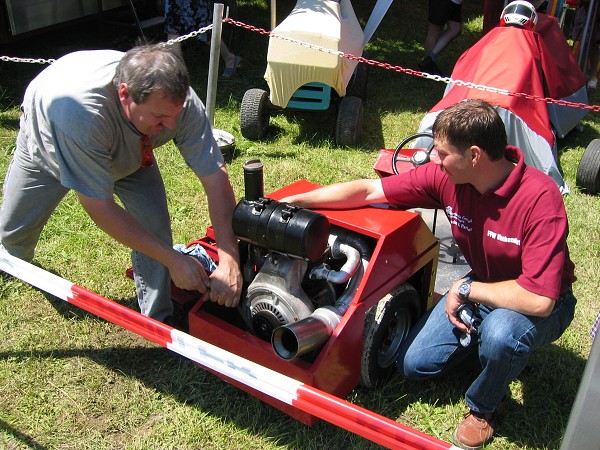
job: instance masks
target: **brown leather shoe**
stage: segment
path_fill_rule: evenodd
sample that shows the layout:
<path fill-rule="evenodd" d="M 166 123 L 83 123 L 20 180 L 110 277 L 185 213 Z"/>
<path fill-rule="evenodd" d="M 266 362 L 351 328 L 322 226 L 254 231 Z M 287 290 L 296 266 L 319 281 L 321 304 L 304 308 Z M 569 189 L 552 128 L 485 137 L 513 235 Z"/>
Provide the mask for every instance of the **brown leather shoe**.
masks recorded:
<path fill-rule="evenodd" d="M 493 438 L 494 434 L 498 427 L 499 421 L 497 412 L 486 414 L 479 413 L 471 410 L 466 415 L 455 431 L 452 438 L 453 443 L 460 448 L 467 450 L 479 450 Z"/>

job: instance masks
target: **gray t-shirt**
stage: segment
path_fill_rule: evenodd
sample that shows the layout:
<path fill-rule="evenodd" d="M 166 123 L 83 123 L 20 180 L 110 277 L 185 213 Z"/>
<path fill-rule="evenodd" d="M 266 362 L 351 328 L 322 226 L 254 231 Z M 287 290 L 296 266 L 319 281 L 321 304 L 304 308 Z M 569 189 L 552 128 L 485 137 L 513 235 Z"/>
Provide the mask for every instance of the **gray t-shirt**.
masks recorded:
<path fill-rule="evenodd" d="M 20 133 L 24 133 L 31 158 L 44 170 L 56 177 L 66 187 L 95 198 L 112 198 L 114 182 L 127 176 L 140 169 L 141 161 L 140 133 L 123 117 L 116 87 L 112 83 L 116 67 L 124 53 L 111 50 L 95 50 L 71 53 L 59 59 L 41 72 L 30 84 L 26 90 L 22 106 L 23 112 L 20 125 Z M 151 136 L 155 149 L 172 139 L 189 166 L 199 178 L 213 173 L 224 164 L 222 155 L 214 139 L 211 126 L 206 116 L 204 106 L 191 87 L 181 112 L 178 116 L 176 129 L 165 129 L 159 134 Z"/>

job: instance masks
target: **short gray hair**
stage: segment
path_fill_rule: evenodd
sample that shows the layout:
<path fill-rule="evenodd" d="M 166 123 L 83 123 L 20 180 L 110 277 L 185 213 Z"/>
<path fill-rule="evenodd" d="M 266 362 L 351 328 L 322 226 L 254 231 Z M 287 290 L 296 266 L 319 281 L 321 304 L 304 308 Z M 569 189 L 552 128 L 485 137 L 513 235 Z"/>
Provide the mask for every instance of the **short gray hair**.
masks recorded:
<path fill-rule="evenodd" d="M 190 83 L 189 75 L 184 61 L 177 53 L 161 44 L 137 46 L 126 52 L 117 67 L 113 82 L 117 89 L 123 83 L 127 84 L 129 93 L 135 103 L 140 104 L 144 102 L 148 95 L 156 91 L 162 91 L 175 102 L 183 102 L 187 96 Z"/>

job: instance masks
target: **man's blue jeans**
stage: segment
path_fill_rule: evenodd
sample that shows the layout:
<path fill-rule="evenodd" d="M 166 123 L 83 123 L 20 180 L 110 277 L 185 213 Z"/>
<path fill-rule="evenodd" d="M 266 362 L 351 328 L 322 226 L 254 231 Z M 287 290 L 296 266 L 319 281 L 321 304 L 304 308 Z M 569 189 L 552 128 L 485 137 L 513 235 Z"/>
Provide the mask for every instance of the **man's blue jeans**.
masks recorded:
<path fill-rule="evenodd" d="M 403 343 L 397 363 L 400 373 L 406 378 L 412 380 L 423 380 L 431 377 L 438 376 L 465 365 L 471 366 L 472 359 L 478 357 L 482 370 L 467 390 L 465 399 L 469 409 L 482 413 L 489 413 L 494 411 L 508 391 L 509 384 L 516 379 L 527 364 L 531 351 L 558 339 L 573 319 L 576 300 L 570 290 L 561 295 L 549 317 L 539 317 L 527 316 L 511 310 L 500 308 L 494 309 L 481 305 L 480 310 L 483 320 L 477 334 L 472 336 L 471 343 L 466 347 L 462 347 L 459 340 L 462 333 L 449 322 L 444 311 L 446 296 L 417 322 Z"/>
<path fill-rule="evenodd" d="M 12 255 L 27 261 L 31 261 L 41 233 L 52 213 L 68 191 L 57 179 L 37 167 L 30 157 L 20 132 L 16 152 L 5 177 L 3 202 L 0 208 L 0 244 Z M 115 182 L 115 193 L 129 212 L 154 235 L 172 246 L 172 234 L 164 184 L 157 165 L 149 168 L 141 168 L 132 174 Z M 139 252 L 132 251 L 131 255 L 138 301 L 142 313 L 161 322 L 173 312 L 171 297 L 171 278 L 167 268 L 153 259 Z M 90 246 L 95 244 L 89 241 Z"/>

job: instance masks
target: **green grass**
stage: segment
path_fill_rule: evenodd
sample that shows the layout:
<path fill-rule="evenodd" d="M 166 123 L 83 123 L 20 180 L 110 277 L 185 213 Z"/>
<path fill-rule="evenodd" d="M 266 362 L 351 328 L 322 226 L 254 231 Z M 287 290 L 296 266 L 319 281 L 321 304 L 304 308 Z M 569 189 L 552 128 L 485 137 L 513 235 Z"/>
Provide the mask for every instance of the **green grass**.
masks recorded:
<path fill-rule="evenodd" d="M 193 363 L 119 327 L 62 302 L 50 299 L 37 289 L 8 276 L 0 274 L 0 448 L 13 449 L 353 449 L 378 448 L 374 444 L 324 421 L 309 428 L 205 371 Z M 417 129 L 422 116 L 442 97 L 444 84 L 377 68 L 370 69 L 369 100 L 365 106 L 365 128 L 358 148 L 339 149 L 333 143 L 334 115 L 287 112 L 272 118 L 269 138 L 262 142 L 249 142 L 240 135 L 238 114 L 241 97 L 250 87 L 264 87 L 267 37 L 226 24 L 223 33 L 233 51 L 242 55 L 245 63 L 233 80 L 219 83 L 215 126 L 235 134 L 235 151 L 228 166 L 237 197 L 243 197 L 242 163 L 251 158 L 260 158 L 265 167 L 265 192 L 270 192 L 302 177 L 323 184 L 360 177 L 374 177 L 373 164 L 380 147 L 392 148 Z M 579 280 L 574 288 L 578 303 L 575 321 L 559 341 L 535 353 L 526 371 L 512 385 L 506 417 L 490 449 L 558 449 L 591 344 L 587 333 L 600 306 L 596 298 L 600 288 L 600 198 L 581 194 L 574 184 L 577 165 L 587 145 L 600 131 L 599 115 L 590 112 L 582 122 L 583 128 L 559 142 L 561 163 L 572 192 L 565 199 L 570 222 L 569 246 Z M 133 308 L 136 303 L 133 283 L 123 275 L 129 264 L 129 251 L 100 232 L 80 207 L 74 195 L 68 195 L 51 218 L 39 244 L 35 262 L 73 282 Z M 396 378 L 378 391 L 354 390 L 346 399 L 448 442 L 465 408 L 463 395 L 471 379 L 451 376 L 433 382 L 413 383 Z M 367 49 L 371 58 L 412 69 L 421 57 L 426 27 L 426 2 L 394 2 Z M 206 202 L 199 184 L 171 144 L 156 151 L 167 184 L 175 241 L 184 243 L 202 236 L 208 223 Z M 125 48 L 131 36 L 122 30 L 98 30 L 92 22 L 2 47 L 0 53 L 15 56 L 53 58 L 80 48 Z M 18 124 L 18 105 L 26 85 L 44 66 L 0 61 L 0 178 L 4 177 L 13 150 Z M 441 56 L 441 64 L 449 69 L 461 53 L 480 38 L 482 8 L 479 1 L 464 4 L 466 21 L 463 33 Z M 205 98 L 208 61 L 208 48 L 189 41 L 184 50 L 196 91 Z M 269 27 L 268 0 L 239 1 L 239 20 L 260 27 Z M 366 19 L 370 12 L 370 2 L 354 2 L 358 17 Z M 294 4 L 290 0 L 279 2 L 278 18 L 284 17 Z M 598 104 L 597 94 L 593 92 L 589 103 Z"/>

